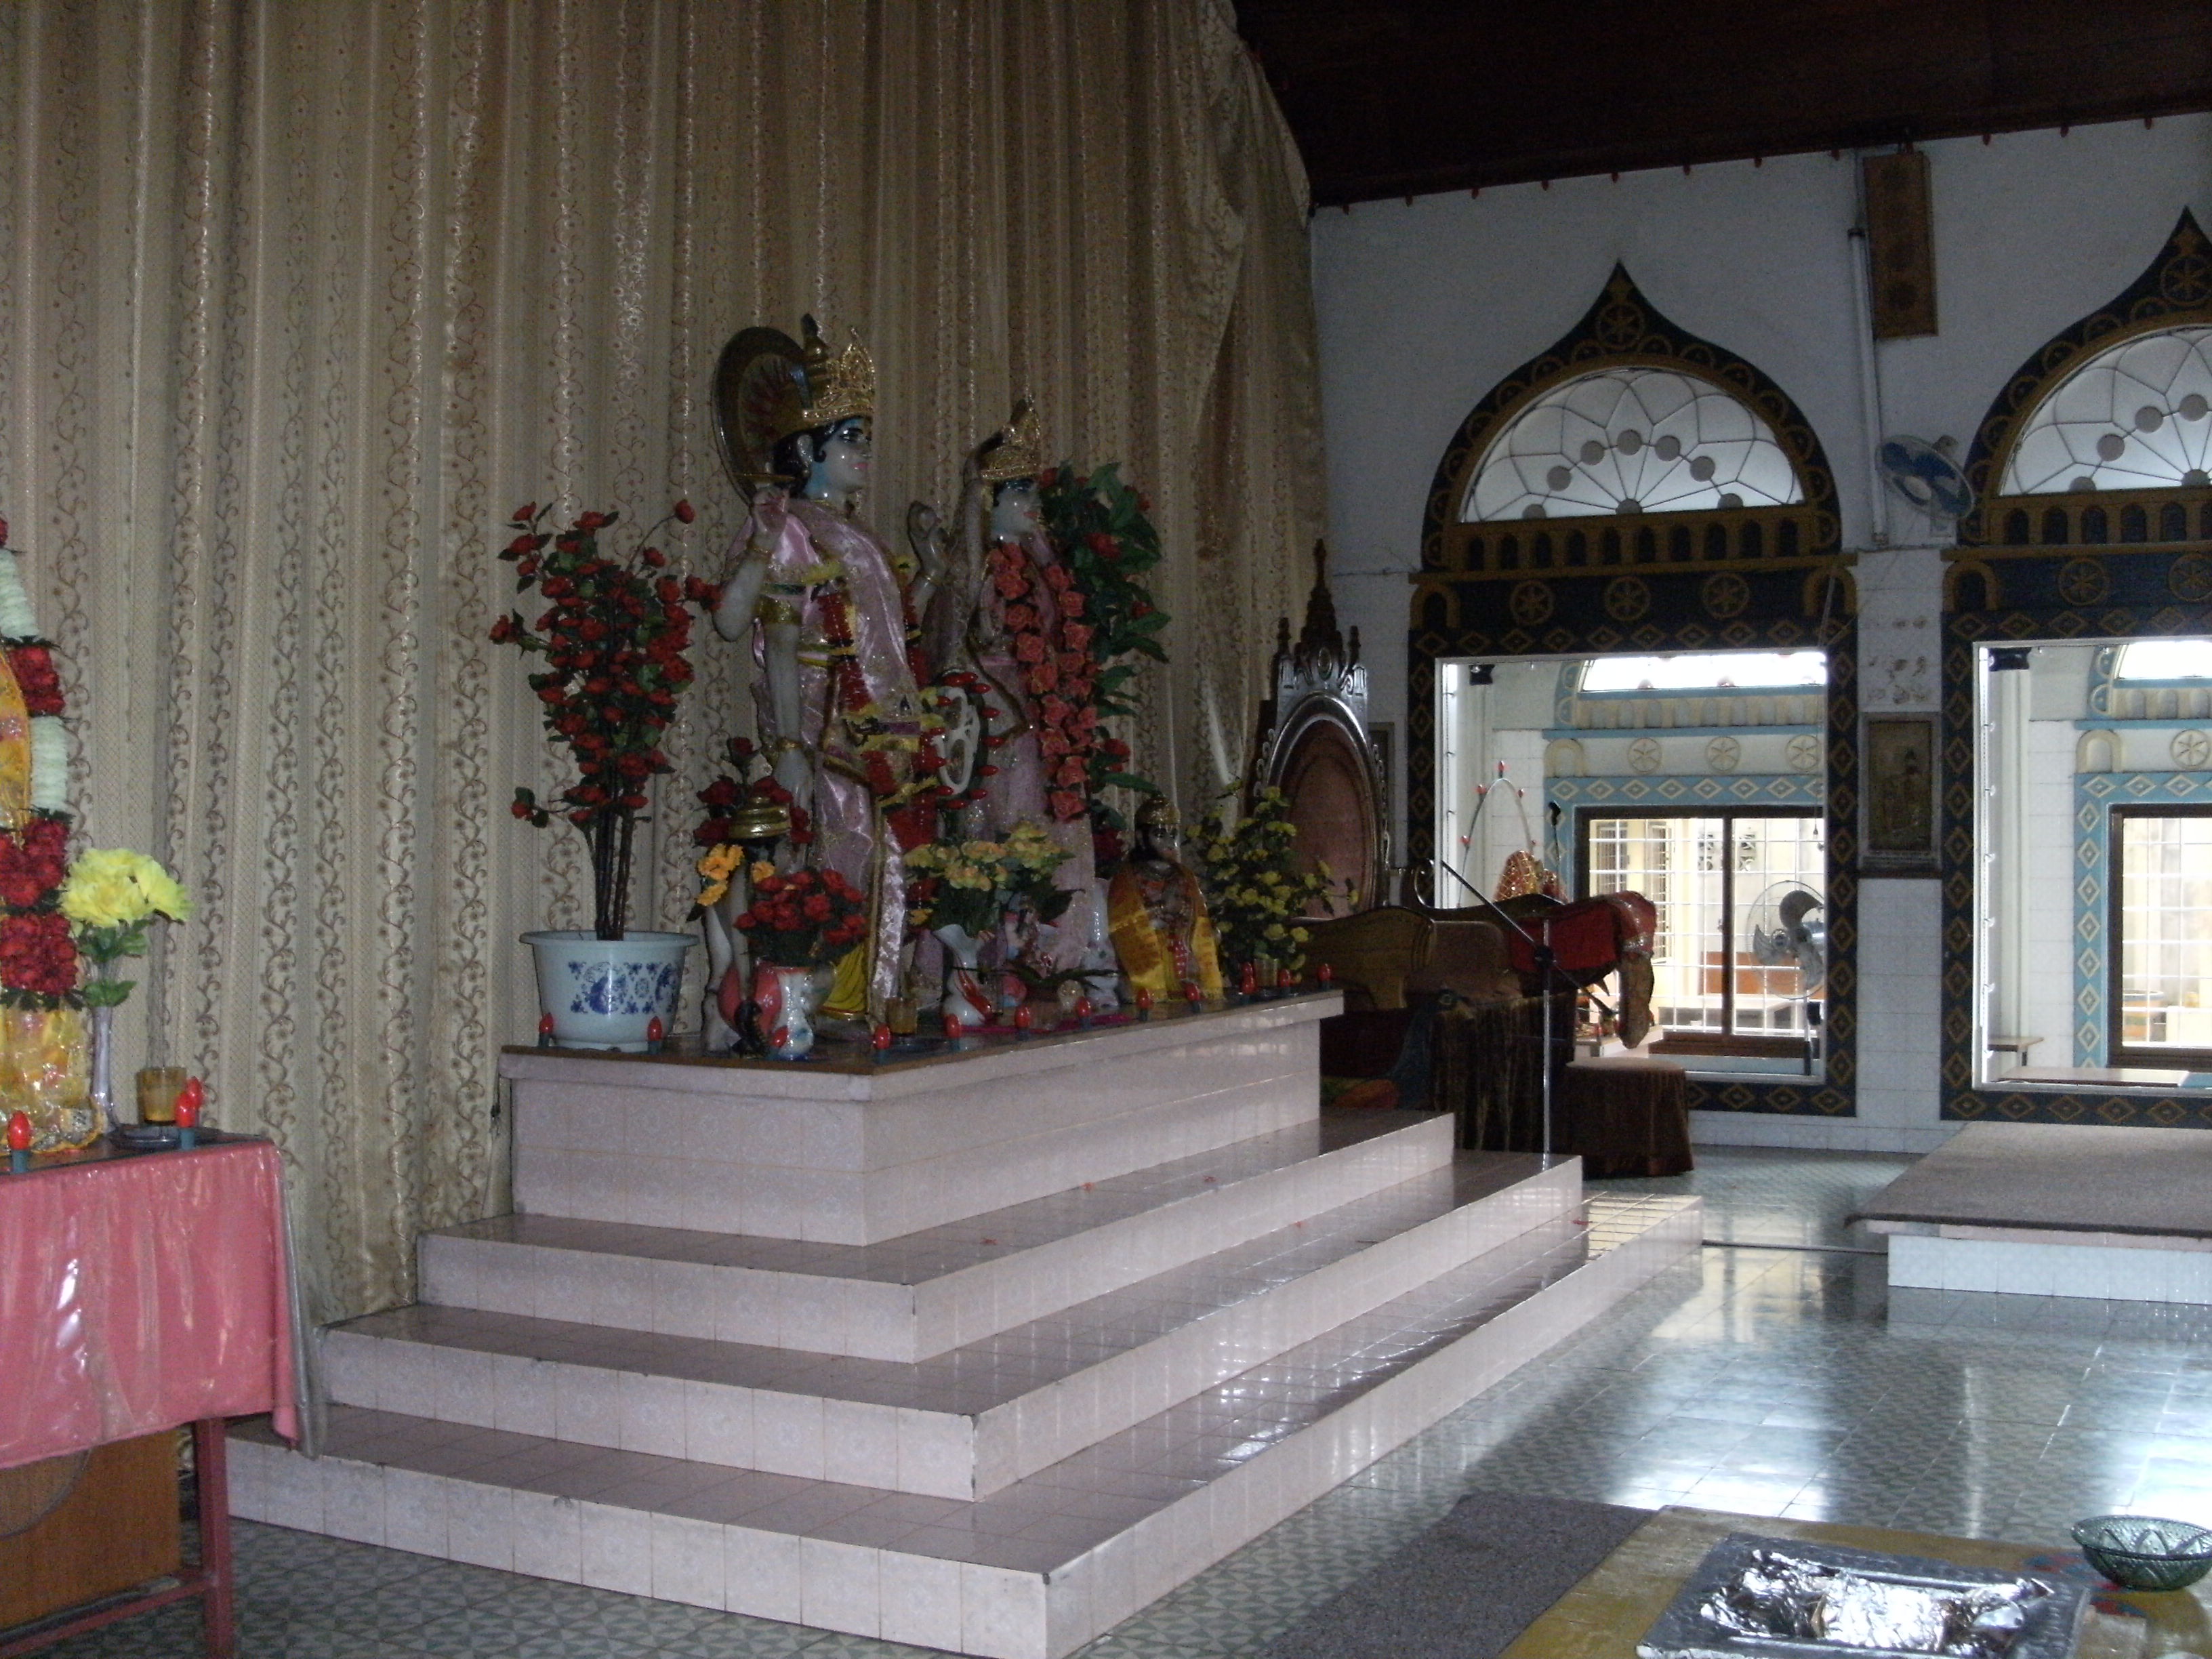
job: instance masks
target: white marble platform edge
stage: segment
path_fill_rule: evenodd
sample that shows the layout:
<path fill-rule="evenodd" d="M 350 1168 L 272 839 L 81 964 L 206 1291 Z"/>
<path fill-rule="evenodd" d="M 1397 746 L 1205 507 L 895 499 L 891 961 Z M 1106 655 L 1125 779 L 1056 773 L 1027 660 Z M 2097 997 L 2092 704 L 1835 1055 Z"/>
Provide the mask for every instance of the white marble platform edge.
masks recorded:
<path fill-rule="evenodd" d="M 894 1361 L 917 1361 L 1042 1316 L 1450 1162 L 1454 1120 L 1443 1115 L 1176 1197 L 1141 1212 L 911 1285 L 425 1233 L 417 1242 L 422 1300 L 434 1304 L 586 1322 L 657 1334 L 805 1347 L 808 1351 Z"/>
<path fill-rule="evenodd" d="M 635 1055 L 605 1055 L 547 1051 L 507 1051 L 499 1057 L 498 1075 L 509 1080 L 556 1082 L 605 1088 L 619 1082 L 675 1093 L 823 1101 L 889 1101 L 945 1089 L 945 1072 L 954 1066 L 974 1082 L 1035 1076 L 1059 1070 L 1088 1071 L 1104 1059 L 1312 1024 L 1342 1012 L 1342 993 L 1309 993 L 1290 1000 L 1209 1011 L 1197 1018 L 1166 1012 L 1148 1022 L 1102 1028 L 1089 1033 L 1053 1034 L 1048 1041 L 999 1042 L 957 1058 L 860 1072 L 834 1072 L 806 1065 L 672 1063 Z"/>
<path fill-rule="evenodd" d="M 1888 1282 L 1892 1286 L 2202 1305 L 2212 1305 L 2212 1253 L 2201 1249 L 2148 1249 L 2140 1241 L 2127 1245 L 1896 1233 L 1888 1239 Z"/>
<path fill-rule="evenodd" d="M 1017 1102 L 1004 1097 L 1005 1085 L 898 1103 L 851 1103 L 699 1102 L 695 1109 L 750 1117 L 775 1109 L 813 1118 L 826 1139 L 931 1139 L 929 1128 L 831 1121 L 837 1115 L 924 1114 L 958 1133 L 939 1148 L 893 1164 L 860 1168 L 849 1147 L 836 1147 L 819 1162 L 792 1164 L 715 1157 L 686 1133 L 661 1134 L 631 1122 L 582 1147 L 548 1144 L 540 1121 L 561 1105 L 518 1099 L 514 1187 L 517 1210 L 553 1217 L 867 1246 L 1311 1121 L 1319 1112 L 1311 1057 L 1298 1064 L 1286 1058 L 1280 1070 L 1227 1080 L 1216 1074 L 1197 1091 L 1161 1079 L 1155 1093 L 1123 1110 L 1086 1111 L 1073 1094 Z M 631 1118 L 650 1113 L 659 1102 L 631 1102 Z"/>

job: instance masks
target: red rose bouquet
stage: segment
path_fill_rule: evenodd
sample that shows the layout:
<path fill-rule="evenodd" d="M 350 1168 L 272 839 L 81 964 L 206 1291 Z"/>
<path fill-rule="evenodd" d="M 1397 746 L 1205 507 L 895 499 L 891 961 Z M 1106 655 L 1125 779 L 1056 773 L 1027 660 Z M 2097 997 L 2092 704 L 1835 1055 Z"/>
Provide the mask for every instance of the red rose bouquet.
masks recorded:
<path fill-rule="evenodd" d="M 521 507 L 509 523 L 517 533 L 498 556 L 516 565 L 519 592 L 536 590 L 549 605 L 532 623 L 515 610 L 495 622 L 489 637 L 545 657 L 546 668 L 528 677 L 550 734 L 571 749 L 578 775 L 554 805 L 541 805 L 529 788 L 517 788 L 514 814 L 543 828 L 557 814 L 586 835 L 593 869 L 595 931 L 602 940 L 623 938 L 628 914 L 634 832 L 650 777 L 672 769 L 659 744 L 693 671 L 687 659 L 690 624 L 684 586 L 665 570 L 666 556 L 646 541 L 672 520 L 689 524 L 694 515 L 688 501 L 680 501 L 628 558 L 602 555 L 599 538 L 620 515 L 587 510 L 562 531 L 544 529 L 550 507 Z"/>
<path fill-rule="evenodd" d="M 783 967 L 814 967 L 836 958 L 866 937 L 867 926 L 862 895 L 836 870 L 805 868 L 784 875 L 757 866 L 750 908 L 736 916 L 733 925 L 746 934 L 755 959 Z"/>

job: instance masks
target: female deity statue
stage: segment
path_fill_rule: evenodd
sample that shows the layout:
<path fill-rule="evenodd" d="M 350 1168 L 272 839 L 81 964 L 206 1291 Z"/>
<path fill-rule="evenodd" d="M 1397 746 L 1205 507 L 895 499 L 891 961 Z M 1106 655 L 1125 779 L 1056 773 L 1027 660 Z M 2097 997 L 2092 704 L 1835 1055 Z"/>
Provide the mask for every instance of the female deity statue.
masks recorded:
<path fill-rule="evenodd" d="M 843 960 L 821 1012 L 832 1018 L 879 1019 L 896 988 L 904 924 L 903 851 L 931 837 L 936 771 L 918 688 L 927 680 L 919 647 L 918 619 L 928 605 L 933 578 L 908 555 L 896 554 L 854 515 L 871 465 L 874 367 L 858 339 L 832 355 L 808 316 L 803 347 L 772 328 L 747 329 L 729 343 L 717 372 L 715 403 L 725 459 L 751 499 L 751 514 L 736 540 L 737 568 L 720 594 L 714 619 L 723 637 L 750 642 L 758 734 L 777 781 L 792 794 L 801 835 L 811 834 L 813 862 L 837 871 L 870 899 L 871 937 Z"/>
<path fill-rule="evenodd" d="M 1069 854 L 1054 875 L 1055 885 L 1075 897 L 1042 948 L 1050 969 L 1064 972 L 1082 965 L 1097 904 L 1090 816 L 1089 761 L 1097 735 L 1089 626 L 1083 619 L 1084 597 L 1044 532 L 1036 483 L 1042 460 L 1035 409 L 1026 397 L 1018 402 L 1007 425 L 977 447 L 965 470 L 957 555 L 942 562 L 945 573 L 927 618 L 930 659 L 941 667 L 963 666 L 987 681 L 1001 716 L 993 731 L 1006 739 L 993 756 L 999 773 L 981 805 L 982 830 L 995 840 L 1024 820 L 1042 825 Z M 918 549 L 940 540 L 931 510 L 918 504 L 909 515 L 909 538 Z"/>
<path fill-rule="evenodd" d="M 1206 999 L 1218 999 L 1223 992 L 1216 936 L 1197 876 L 1181 860 L 1178 846 L 1179 820 L 1174 807 L 1162 795 L 1149 796 L 1136 815 L 1134 847 L 1109 888 L 1112 943 L 1133 990 L 1148 990 L 1156 997 L 1178 996 L 1186 984 L 1195 984 Z"/>

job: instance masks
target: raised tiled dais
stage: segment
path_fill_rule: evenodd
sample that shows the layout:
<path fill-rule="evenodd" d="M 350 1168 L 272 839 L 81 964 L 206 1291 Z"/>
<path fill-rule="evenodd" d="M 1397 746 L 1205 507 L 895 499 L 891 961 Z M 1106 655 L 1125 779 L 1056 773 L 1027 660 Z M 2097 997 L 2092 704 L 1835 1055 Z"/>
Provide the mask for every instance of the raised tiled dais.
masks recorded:
<path fill-rule="evenodd" d="M 988 1048 L 932 1063 L 781 1066 L 514 1053 L 520 1214 L 439 1231 L 422 1240 L 423 1303 L 336 1328 L 325 1340 L 331 1434 L 314 1461 L 250 1432 L 239 1437 L 233 1496 L 241 1516 L 551 1579 L 1006 1659 L 1058 1659 L 1374 1461 L 1698 1246 L 1698 1201 L 1660 1195 L 1583 1201 L 1576 1162 L 1454 1152 L 1449 1119 L 1394 1114 L 1317 1115 L 1316 1022 L 1335 999 L 1310 998 Z"/>

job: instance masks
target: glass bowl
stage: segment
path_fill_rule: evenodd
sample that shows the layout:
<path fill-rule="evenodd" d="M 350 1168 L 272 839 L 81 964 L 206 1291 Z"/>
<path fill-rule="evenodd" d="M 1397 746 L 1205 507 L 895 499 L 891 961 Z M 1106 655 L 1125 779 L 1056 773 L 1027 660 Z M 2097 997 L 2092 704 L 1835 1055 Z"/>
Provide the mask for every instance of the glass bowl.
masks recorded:
<path fill-rule="evenodd" d="M 2123 1515 L 2089 1516 L 2071 1527 L 2072 1534 L 2088 1562 L 2118 1587 L 2141 1591 L 2170 1591 L 2194 1583 L 2212 1569 L 2212 1530 L 2177 1520 Z"/>

